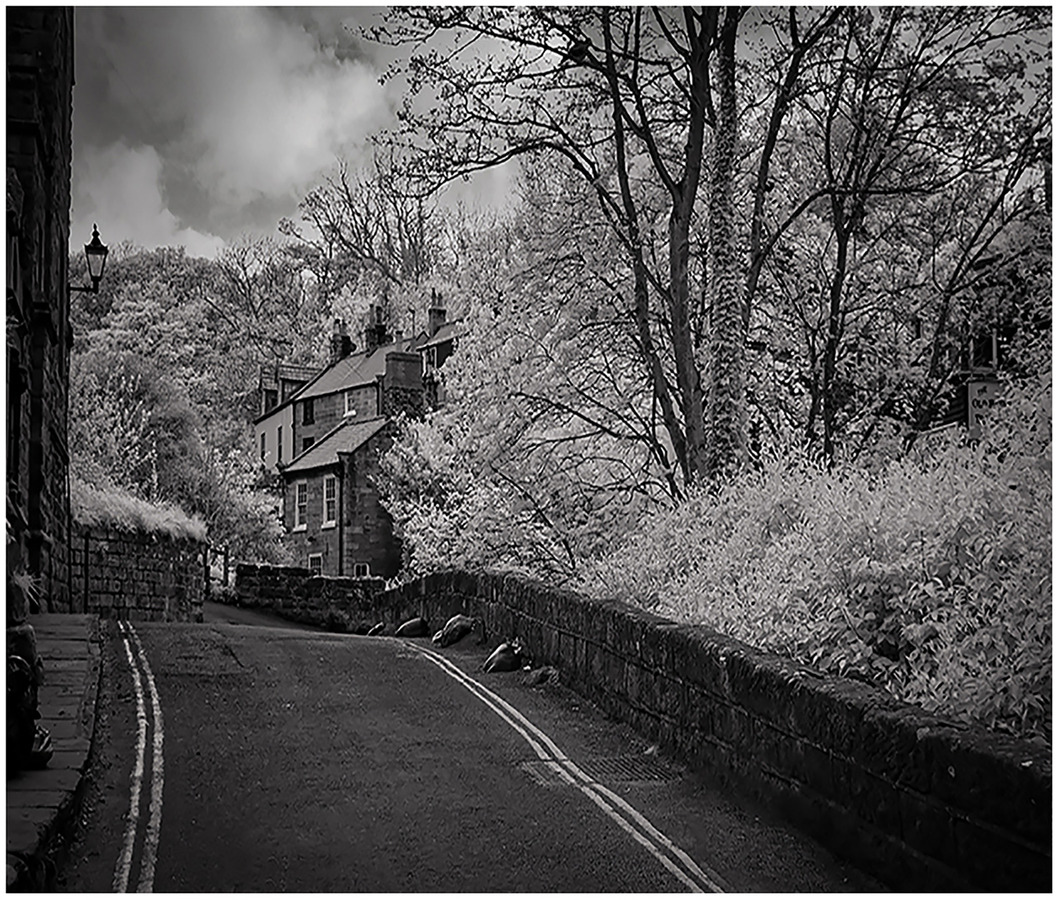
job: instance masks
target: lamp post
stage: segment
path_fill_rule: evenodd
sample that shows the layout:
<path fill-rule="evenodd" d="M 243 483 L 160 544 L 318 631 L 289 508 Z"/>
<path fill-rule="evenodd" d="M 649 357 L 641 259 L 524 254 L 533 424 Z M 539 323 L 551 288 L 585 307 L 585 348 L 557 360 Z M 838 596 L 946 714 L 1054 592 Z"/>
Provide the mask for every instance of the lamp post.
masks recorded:
<path fill-rule="evenodd" d="M 79 292 L 98 293 L 99 284 L 102 278 L 109 250 L 100 240 L 97 226 L 94 223 L 92 241 L 84 247 L 90 277 L 92 282 L 91 286 L 70 286 L 70 292 Z"/>

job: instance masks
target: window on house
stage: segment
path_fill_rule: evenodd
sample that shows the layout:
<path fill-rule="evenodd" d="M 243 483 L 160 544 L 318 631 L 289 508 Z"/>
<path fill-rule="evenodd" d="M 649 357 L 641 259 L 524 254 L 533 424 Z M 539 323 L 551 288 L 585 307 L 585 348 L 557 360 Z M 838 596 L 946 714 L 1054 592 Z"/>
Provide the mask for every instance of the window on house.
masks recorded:
<path fill-rule="evenodd" d="M 370 574 L 370 569 L 368 563 L 354 563 L 353 568 L 353 578 L 368 578 Z"/>
<path fill-rule="evenodd" d="M 303 424 L 314 424 L 314 403 L 313 399 L 307 399 L 302 402 L 303 414 Z"/>
<path fill-rule="evenodd" d="M 266 434 L 263 430 L 260 436 L 260 457 L 263 461 L 266 456 Z"/>
<path fill-rule="evenodd" d="M 337 518 L 337 479 L 335 475 L 325 476 L 323 484 L 324 488 L 323 495 L 323 523 L 325 527 L 335 526 Z"/>
<path fill-rule="evenodd" d="M 354 392 L 352 389 L 347 389 L 344 394 L 345 416 L 351 416 L 356 415 L 356 410 Z"/>
<path fill-rule="evenodd" d="M 308 495 L 308 487 L 307 482 L 303 481 L 295 483 L 295 497 L 296 501 L 295 516 L 295 529 L 305 529 L 307 525 Z"/>
<path fill-rule="evenodd" d="M 322 554 L 317 553 L 315 554 L 310 554 L 308 558 L 308 567 L 311 574 L 317 576 L 322 575 Z"/>
<path fill-rule="evenodd" d="M 990 332 L 978 335 L 973 339 L 971 349 L 971 368 L 996 368 L 997 362 L 996 332 Z"/>
<path fill-rule="evenodd" d="M 277 429 L 277 462 L 283 462 L 283 429 L 281 425 Z"/>
<path fill-rule="evenodd" d="M 308 449 L 313 445 L 315 441 L 314 437 L 309 436 L 302 439 L 302 450 L 303 452 Z"/>

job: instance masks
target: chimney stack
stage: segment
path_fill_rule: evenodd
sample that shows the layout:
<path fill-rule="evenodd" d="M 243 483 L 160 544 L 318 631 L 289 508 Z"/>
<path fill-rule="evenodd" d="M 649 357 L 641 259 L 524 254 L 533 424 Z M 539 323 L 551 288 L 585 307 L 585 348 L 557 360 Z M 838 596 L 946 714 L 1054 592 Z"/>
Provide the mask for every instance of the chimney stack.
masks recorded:
<path fill-rule="evenodd" d="M 376 349 L 391 342 L 392 338 L 388 330 L 383 307 L 373 304 L 369 308 L 368 323 L 364 330 L 365 351 L 369 356 Z"/>
<path fill-rule="evenodd" d="M 350 355 L 353 349 L 353 345 L 348 333 L 345 321 L 341 319 L 336 319 L 334 323 L 334 331 L 330 340 L 330 346 L 329 363 L 332 365 Z"/>
<path fill-rule="evenodd" d="M 441 303 L 441 296 L 436 290 L 432 288 L 431 293 L 431 305 L 428 311 L 428 327 L 429 337 L 433 337 L 437 332 L 446 323 L 446 310 Z"/>

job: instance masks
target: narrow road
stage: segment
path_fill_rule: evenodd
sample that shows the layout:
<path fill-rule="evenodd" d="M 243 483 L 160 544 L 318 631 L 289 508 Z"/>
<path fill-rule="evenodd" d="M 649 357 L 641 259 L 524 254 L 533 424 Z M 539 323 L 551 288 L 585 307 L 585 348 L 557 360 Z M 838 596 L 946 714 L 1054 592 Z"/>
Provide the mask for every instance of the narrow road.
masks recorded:
<path fill-rule="evenodd" d="M 484 674 L 477 670 L 489 649 L 468 640 L 435 656 L 429 642 L 343 636 L 286 627 L 211 622 L 195 626 L 136 624 L 127 637 L 110 622 L 103 700 L 108 708 L 86 826 L 70 854 L 61 890 L 111 891 L 129 824 L 130 790 L 139 783 L 138 835 L 130 857 L 129 891 L 149 866 L 154 891 L 672 892 L 693 889 L 792 891 L 877 890 L 879 886 L 759 809 L 718 792 L 559 685 L 527 686 L 520 673 Z M 133 665 L 146 695 L 138 718 Z M 156 688 L 160 717 L 152 719 L 148 677 Z M 139 777 L 134 774 L 138 744 L 147 747 Z M 155 783 L 158 768 L 164 768 L 164 788 Z M 212 611 L 211 619 L 244 614 Z M 150 824 L 161 824 L 153 845 Z"/>

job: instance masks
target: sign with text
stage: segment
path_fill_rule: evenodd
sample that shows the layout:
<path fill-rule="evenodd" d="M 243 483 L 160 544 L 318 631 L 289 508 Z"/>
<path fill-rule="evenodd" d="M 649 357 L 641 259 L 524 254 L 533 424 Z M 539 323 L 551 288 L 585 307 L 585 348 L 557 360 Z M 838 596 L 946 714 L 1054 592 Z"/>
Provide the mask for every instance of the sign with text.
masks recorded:
<path fill-rule="evenodd" d="M 1002 385 L 997 381 L 990 380 L 988 381 L 972 381 L 967 384 L 968 396 L 968 404 L 967 408 L 969 436 L 973 439 L 978 439 L 981 435 L 979 421 L 995 404 L 1000 395 Z"/>

